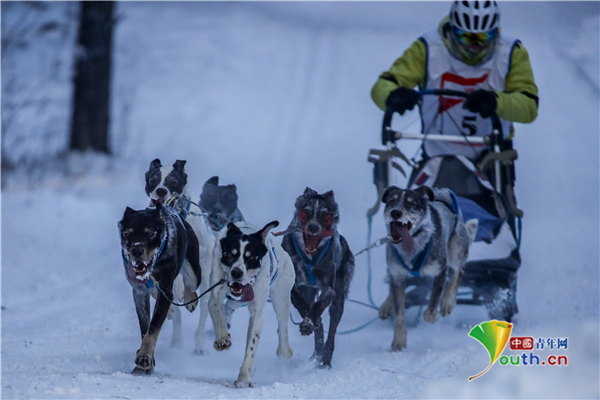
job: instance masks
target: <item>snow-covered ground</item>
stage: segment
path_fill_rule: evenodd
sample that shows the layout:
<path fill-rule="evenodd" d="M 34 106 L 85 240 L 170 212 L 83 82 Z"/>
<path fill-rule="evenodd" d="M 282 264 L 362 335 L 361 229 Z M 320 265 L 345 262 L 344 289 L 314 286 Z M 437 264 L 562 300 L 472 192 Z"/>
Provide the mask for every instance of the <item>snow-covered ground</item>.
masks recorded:
<path fill-rule="evenodd" d="M 285 226 L 291 217 L 295 198 L 308 186 L 320 192 L 334 190 L 341 212 L 340 230 L 355 253 L 366 246 L 367 224 L 365 213 L 375 200 L 371 165 L 366 161 L 369 148 L 380 148 L 381 113 L 369 98 L 371 86 L 413 40 L 439 23 L 450 3 L 372 2 L 119 2 L 114 65 L 112 142 L 116 160 L 86 154 L 68 160 L 77 172 L 70 180 L 53 180 L 33 189 L 14 181 L 2 194 L 2 398 L 599 398 L 599 60 L 599 2 L 501 2 L 503 29 L 519 37 L 529 52 L 540 93 L 539 117 L 532 125 L 517 125 L 519 207 L 525 211 L 521 267 L 518 283 L 519 314 L 514 319 L 513 335 L 568 339 L 568 350 L 538 350 L 538 355 L 567 354 L 568 367 L 495 366 L 473 383 L 466 380 L 489 365 L 486 350 L 466 334 L 473 326 L 489 319 L 483 307 L 458 306 L 452 315 L 432 325 L 424 323 L 417 309 L 408 309 L 408 350 L 391 353 L 392 325 L 379 320 L 357 333 L 337 336 L 332 370 L 322 371 L 309 362 L 314 338 L 301 337 L 296 326 L 290 324 L 290 341 L 295 353 L 290 361 L 276 359 L 276 322 L 270 305 L 265 306 L 266 319 L 255 365 L 254 389 L 239 390 L 232 387 L 243 358 L 248 312 L 243 308 L 234 315 L 230 351 L 193 356 L 193 337 L 199 313 L 184 313 L 184 347 L 169 348 L 172 324 L 167 320 L 157 344 L 155 374 L 149 377 L 130 376 L 140 336 L 130 289 L 123 275 L 116 224 L 126 207 L 145 208 L 143 173 L 156 156 L 166 163 L 185 158 L 192 192 L 199 195 L 203 182 L 214 175 L 237 185 L 242 213 L 256 226 L 277 218 Z M 45 127 L 34 117 L 21 116 L 12 126 L 11 136 L 3 137 L 3 153 L 27 151 L 19 137 Z M 386 297 L 384 249 L 372 250 L 373 299 L 379 305 Z M 375 310 L 348 302 L 339 330 L 349 330 L 376 318 Z M 365 254 L 359 256 L 349 298 L 367 302 L 367 260 Z M 2 68 L 27 64 L 27 55 L 47 46 L 31 38 L 29 52 L 2 58 Z M 58 72 L 56 99 L 65 103 L 60 111 L 50 111 L 57 119 L 69 117 L 65 81 Z M 385 235 L 380 212 L 373 222 L 373 240 Z M 68 131 L 52 131 L 54 145 L 66 142 Z M 72 50 L 61 49 L 61 61 L 67 63 Z M 19 23 L 3 13 L 2 24 Z M 3 102 L 8 78 L 2 74 Z M 415 146 L 401 144 L 410 156 Z M 29 137 L 33 151 L 40 151 L 34 139 Z M 397 118 L 399 128 L 410 120 Z"/>

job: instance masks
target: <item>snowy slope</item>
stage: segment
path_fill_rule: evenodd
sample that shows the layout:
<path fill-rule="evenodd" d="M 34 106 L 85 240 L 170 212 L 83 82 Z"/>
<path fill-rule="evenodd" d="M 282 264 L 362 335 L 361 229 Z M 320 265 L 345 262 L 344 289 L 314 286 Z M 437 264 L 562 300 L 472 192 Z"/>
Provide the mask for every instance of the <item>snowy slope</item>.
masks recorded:
<path fill-rule="evenodd" d="M 451 316 L 432 325 L 423 322 L 416 309 L 408 310 L 408 350 L 391 354 L 392 325 L 379 320 L 357 333 L 337 336 L 332 371 L 317 370 L 309 361 L 314 339 L 302 337 L 290 322 L 290 341 L 295 353 L 289 362 L 276 359 L 275 315 L 267 303 L 264 329 L 255 364 L 254 389 L 238 390 L 232 387 L 243 358 L 248 313 L 244 308 L 235 313 L 232 332 L 233 346 L 228 352 L 193 356 L 193 336 L 199 313 L 184 313 L 184 343 L 181 349 L 170 348 L 171 322 L 165 323 L 156 349 L 157 370 L 151 378 L 130 376 L 140 336 L 130 290 L 123 276 L 116 224 L 126 207 L 143 208 L 147 203 L 143 189 L 143 173 L 156 156 L 166 163 L 185 158 L 192 192 L 198 195 L 205 180 L 219 174 L 222 183 L 237 183 L 242 213 L 256 226 L 277 218 L 285 226 L 291 217 L 295 198 L 308 186 L 320 192 L 334 190 L 341 212 L 340 229 L 355 253 L 366 246 L 367 221 L 364 213 L 375 202 L 371 165 L 366 162 L 368 149 L 380 147 L 379 132 L 382 114 L 369 98 L 371 86 L 413 40 L 439 22 L 450 5 L 446 3 L 372 2 L 167 3 L 119 2 L 119 20 L 115 40 L 112 135 L 116 161 L 83 155 L 71 161 L 85 164 L 88 174 L 33 190 L 7 189 L 2 194 L 2 397 L 7 398 L 471 398 L 599 398 L 599 251 L 599 8 L 598 3 L 502 3 L 503 28 L 520 38 L 529 51 L 540 92 L 539 118 L 531 125 L 517 125 L 519 206 L 526 212 L 518 295 L 520 311 L 515 318 L 514 335 L 569 338 L 568 367 L 493 367 L 486 375 L 470 383 L 466 379 L 487 367 L 488 354 L 467 334 L 471 327 L 488 319 L 483 307 L 458 306 Z M 380 248 L 372 252 L 374 302 L 379 305 L 386 296 L 384 251 Z M 339 330 L 353 329 L 377 317 L 373 309 L 348 303 Z M 359 255 L 350 298 L 367 302 L 367 258 Z M 373 222 L 373 240 L 385 235 L 380 213 Z M 396 118 L 399 128 L 410 122 Z M 406 144 L 410 156 L 415 146 Z"/>

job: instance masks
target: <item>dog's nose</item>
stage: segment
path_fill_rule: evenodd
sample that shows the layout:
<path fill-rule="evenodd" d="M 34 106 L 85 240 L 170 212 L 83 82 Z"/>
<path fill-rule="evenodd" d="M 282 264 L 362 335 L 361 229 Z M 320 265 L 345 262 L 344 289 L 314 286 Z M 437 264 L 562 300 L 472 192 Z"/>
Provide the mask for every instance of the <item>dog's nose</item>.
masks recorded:
<path fill-rule="evenodd" d="M 159 197 L 164 198 L 168 193 L 168 191 L 164 188 L 158 188 L 157 190 L 156 188 L 156 193 Z"/>
<path fill-rule="evenodd" d="M 144 248 L 141 246 L 136 246 L 131 249 L 131 254 L 136 258 L 140 258 L 144 253 Z"/>
<path fill-rule="evenodd" d="M 236 279 L 240 279 L 243 275 L 243 271 L 239 268 L 234 268 L 231 270 L 231 274 L 232 278 Z"/>
<path fill-rule="evenodd" d="M 307 227 L 309 233 L 314 234 L 312 235 L 319 233 L 320 230 L 320 226 L 316 224 L 309 224 Z"/>
<path fill-rule="evenodd" d="M 390 215 L 392 219 L 397 220 L 401 218 L 402 216 L 402 212 L 394 209 L 395 210 L 392 210 Z"/>

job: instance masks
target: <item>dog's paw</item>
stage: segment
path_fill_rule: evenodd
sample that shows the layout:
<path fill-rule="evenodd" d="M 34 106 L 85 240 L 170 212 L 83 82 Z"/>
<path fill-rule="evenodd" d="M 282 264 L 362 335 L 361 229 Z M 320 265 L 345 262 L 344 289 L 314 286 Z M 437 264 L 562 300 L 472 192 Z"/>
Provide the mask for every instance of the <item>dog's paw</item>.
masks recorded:
<path fill-rule="evenodd" d="M 186 309 L 191 313 L 196 309 L 198 305 L 198 301 L 196 292 L 195 292 L 190 289 L 186 287 L 185 291 L 184 292 L 184 303 L 186 303 L 195 299 L 197 300 L 185 306 Z"/>
<path fill-rule="evenodd" d="M 393 313 L 393 304 L 390 302 L 385 301 L 381 306 L 379 310 L 379 317 L 381 320 L 385 320 L 389 318 Z"/>
<path fill-rule="evenodd" d="M 445 298 L 443 298 L 440 305 L 440 313 L 442 317 L 446 317 L 446 316 L 450 315 L 454 308 L 456 303 L 456 299 L 454 298 L 449 299 Z"/>
<path fill-rule="evenodd" d="M 135 361 L 136 367 L 132 370 L 132 374 L 137 375 L 148 375 L 152 374 L 154 370 L 155 362 L 154 358 L 148 355 L 141 355 L 137 354 Z"/>
<path fill-rule="evenodd" d="M 289 346 L 279 346 L 276 353 L 278 357 L 284 359 L 288 359 L 292 358 L 293 354 L 294 353 L 292 348 L 288 345 Z"/>
<path fill-rule="evenodd" d="M 395 340 L 392 342 L 391 349 L 394 352 L 401 351 L 407 348 L 407 343 L 406 338 L 402 338 L 404 339 Z"/>
<path fill-rule="evenodd" d="M 312 320 L 308 318 L 305 318 L 301 323 L 299 327 L 301 335 L 306 336 L 308 336 L 312 334 L 316 328 L 316 327 Z"/>
<path fill-rule="evenodd" d="M 217 351 L 222 351 L 228 349 L 231 345 L 231 335 L 227 333 L 227 337 L 215 340 L 213 346 Z"/>
<path fill-rule="evenodd" d="M 430 323 L 434 323 L 439 319 L 439 315 L 435 309 L 431 310 L 430 308 L 427 308 L 423 314 L 423 317 L 425 321 Z"/>
<path fill-rule="evenodd" d="M 154 369 L 153 367 L 148 369 L 143 369 L 137 366 L 132 370 L 131 374 L 134 375 L 150 375 L 153 373 Z"/>
<path fill-rule="evenodd" d="M 237 388 L 241 389 L 252 388 L 254 387 L 252 383 L 253 382 L 247 382 L 239 380 L 237 380 L 234 382 L 234 386 Z"/>

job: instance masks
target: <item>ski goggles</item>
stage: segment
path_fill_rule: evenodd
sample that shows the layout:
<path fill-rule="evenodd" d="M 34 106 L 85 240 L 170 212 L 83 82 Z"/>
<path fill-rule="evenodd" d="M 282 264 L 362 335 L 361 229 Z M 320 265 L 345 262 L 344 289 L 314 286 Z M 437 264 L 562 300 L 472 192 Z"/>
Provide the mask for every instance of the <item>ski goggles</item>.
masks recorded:
<path fill-rule="evenodd" d="M 468 32 L 454 26 L 454 34 L 457 40 L 461 45 L 468 46 L 483 46 L 488 44 L 492 42 L 496 37 L 497 33 L 497 28 L 491 31 L 478 33 L 474 33 Z"/>

